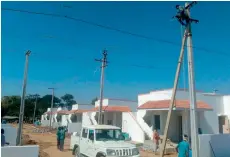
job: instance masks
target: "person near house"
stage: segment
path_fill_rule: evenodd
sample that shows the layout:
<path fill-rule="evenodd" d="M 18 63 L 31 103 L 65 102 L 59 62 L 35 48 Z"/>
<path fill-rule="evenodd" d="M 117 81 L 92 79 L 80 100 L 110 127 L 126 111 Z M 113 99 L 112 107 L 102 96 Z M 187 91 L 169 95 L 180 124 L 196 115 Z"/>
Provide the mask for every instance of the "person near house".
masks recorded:
<path fill-rule="evenodd" d="M 59 136 L 60 142 L 60 151 L 63 151 L 64 149 L 64 143 L 66 131 L 63 126 L 62 128 L 61 126 L 60 134 L 60 138 Z"/>
<path fill-rule="evenodd" d="M 189 157 L 192 157 L 192 151 L 190 147 L 189 153 Z"/>
<path fill-rule="evenodd" d="M 4 147 L 5 145 L 9 145 L 9 143 L 5 141 L 5 137 L 4 132 L 5 132 L 4 129 L 1 129 L 1 147 Z"/>
<path fill-rule="evenodd" d="M 61 150 L 60 149 L 60 133 L 61 129 L 62 128 L 58 127 L 56 135 L 57 137 L 57 149 Z"/>
<path fill-rule="evenodd" d="M 188 136 L 186 135 L 183 136 L 183 141 L 182 141 L 177 145 L 176 150 L 178 154 L 178 157 L 189 157 L 189 150 L 190 148 L 188 140 Z"/>
<path fill-rule="evenodd" d="M 159 148 L 159 143 L 160 137 L 158 131 L 157 133 L 157 128 L 155 128 L 153 132 L 153 139 L 154 149 L 155 155 L 156 153 Z"/>

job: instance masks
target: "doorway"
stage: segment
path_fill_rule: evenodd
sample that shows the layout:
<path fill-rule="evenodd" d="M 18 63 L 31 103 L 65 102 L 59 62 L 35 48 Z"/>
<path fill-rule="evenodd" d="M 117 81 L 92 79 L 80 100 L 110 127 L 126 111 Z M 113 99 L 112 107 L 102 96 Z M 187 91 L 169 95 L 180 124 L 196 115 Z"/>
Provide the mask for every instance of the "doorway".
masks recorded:
<path fill-rule="evenodd" d="M 181 141 L 183 140 L 183 134 L 182 136 L 183 132 L 182 126 L 183 128 L 182 121 L 182 116 L 178 116 L 178 140 Z"/>
<path fill-rule="evenodd" d="M 155 125 L 153 129 L 156 128 L 159 132 L 161 128 L 160 127 L 160 115 L 154 115 L 154 125 Z"/>
<path fill-rule="evenodd" d="M 225 130 L 225 127 L 227 127 L 227 125 L 226 122 L 227 124 L 226 116 L 218 116 L 219 126 L 219 133 L 223 134 L 223 133 L 227 132 Z"/>

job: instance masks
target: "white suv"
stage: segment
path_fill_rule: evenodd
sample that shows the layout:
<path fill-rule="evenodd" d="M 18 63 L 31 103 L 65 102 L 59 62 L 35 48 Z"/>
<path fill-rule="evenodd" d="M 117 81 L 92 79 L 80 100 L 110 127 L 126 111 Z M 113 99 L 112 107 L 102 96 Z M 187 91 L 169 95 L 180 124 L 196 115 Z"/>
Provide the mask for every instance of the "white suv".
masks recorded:
<path fill-rule="evenodd" d="M 139 151 L 137 147 L 134 145 L 124 141 L 124 136 L 123 138 L 121 130 L 119 127 L 107 125 L 93 125 L 91 126 L 83 127 L 81 131 L 80 136 L 72 135 L 71 140 L 71 145 L 73 145 L 73 153 L 76 157 L 80 157 L 82 155 L 90 157 L 121 157 L 119 156 L 126 157 L 140 157 Z"/>

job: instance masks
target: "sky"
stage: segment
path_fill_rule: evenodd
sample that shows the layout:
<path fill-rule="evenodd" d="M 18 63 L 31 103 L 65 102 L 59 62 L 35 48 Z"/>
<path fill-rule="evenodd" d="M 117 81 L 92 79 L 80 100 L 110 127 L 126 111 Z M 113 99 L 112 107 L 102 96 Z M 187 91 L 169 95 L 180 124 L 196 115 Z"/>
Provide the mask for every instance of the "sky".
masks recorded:
<path fill-rule="evenodd" d="M 29 58 L 29 62 L 27 86 L 27 94 L 33 94 L 37 93 L 41 95 L 52 94 L 48 87 L 55 87 L 55 96 L 61 96 L 67 93 L 73 94 L 78 103 L 89 103 L 94 97 L 99 96 L 100 90 L 100 63 L 94 61 L 95 58 L 100 59 L 102 56 L 102 50 L 107 49 L 109 63 L 105 70 L 104 97 L 109 98 L 117 98 L 137 100 L 137 95 L 159 89 L 172 88 L 181 45 L 181 26 L 177 21 L 170 19 L 176 14 L 175 5 L 184 5 L 184 2 L 1 2 L 1 8 L 19 9 L 36 12 L 51 13 L 81 19 L 102 25 L 112 27 L 133 33 L 151 37 L 153 40 L 146 39 L 99 27 L 85 23 L 68 19 L 48 16 L 31 14 L 2 10 L 1 15 L 1 48 L 2 96 L 9 95 L 21 95 L 25 60 L 25 52 L 31 49 L 31 54 Z M 230 46 L 229 42 L 230 30 L 230 22 L 225 18 L 230 16 L 230 2 L 200 2 L 191 9 L 191 16 L 196 19 L 200 20 L 200 24 L 192 24 L 192 36 L 194 59 L 194 65 L 196 89 L 206 92 L 211 92 L 215 89 L 224 94 L 230 94 Z M 179 88 L 188 88 L 188 77 L 187 54 L 179 82 Z M 177 44 L 171 44 L 163 41 L 171 41 Z M 136 67 L 130 65 L 138 65 L 146 67 Z"/>

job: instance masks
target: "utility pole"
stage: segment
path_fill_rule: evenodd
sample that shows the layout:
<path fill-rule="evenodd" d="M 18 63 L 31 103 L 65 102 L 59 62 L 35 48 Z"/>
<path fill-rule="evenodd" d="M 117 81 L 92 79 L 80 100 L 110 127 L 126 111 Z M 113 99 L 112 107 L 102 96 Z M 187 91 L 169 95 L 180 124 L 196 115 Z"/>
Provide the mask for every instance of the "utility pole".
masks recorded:
<path fill-rule="evenodd" d="M 174 107 L 176 94 L 178 84 L 179 76 L 181 68 L 181 65 L 183 61 L 184 51 L 185 44 L 187 33 L 185 29 L 184 35 L 182 40 L 182 44 L 180 52 L 180 54 L 177 67 L 176 73 L 174 81 L 174 85 L 172 93 L 172 95 L 171 99 L 168 113 L 167 117 L 166 124 L 164 131 L 163 141 L 161 147 L 160 157 L 163 157 L 164 155 L 166 143 L 168 135 L 168 131 L 170 123 L 171 115 Z"/>
<path fill-rule="evenodd" d="M 103 53 L 103 58 L 101 59 L 96 59 L 94 60 L 102 63 L 101 70 L 101 74 L 100 89 L 100 102 L 99 109 L 98 120 L 98 124 L 102 124 L 102 114 L 103 98 L 104 82 L 104 69 L 107 65 L 107 50 L 104 50 Z"/>
<path fill-rule="evenodd" d="M 17 137 L 16 144 L 18 145 L 22 145 L 22 134 L 23 124 L 24 112 L 25 100 L 26 90 L 27 80 L 28 66 L 29 56 L 31 52 L 29 49 L 25 54 L 26 58 L 24 72 L 23 88 L 22 91 L 21 103 L 20 107 L 19 120 L 19 124 L 18 128 Z"/>
<path fill-rule="evenodd" d="M 198 136 L 197 121 L 196 110 L 197 106 L 196 101 L 195 82 L 194 77 L 194 66 L 192 44 L 192 39 L 191 22 L 193 21 L 189 20 L 187 26 L 188 35 L 187 40 L 188 58 L 188 72 L 189 84 L 190 108 L 190 112 L 191 130 L 191 138 L 192 136 L 191 142 L 193 154 L 192 156 L 195 157 L 199 157 L 199 149 Z M 185 7 L 187 7 L 186 12 L 189 19 L 191 19 L 190 16 L 190 10 L 189 3 L 186 3 Z"/>
<path fill-rule="evenodd" d="M 197 23 L 200 21 L 190 18 L 190 14 L 189 9 L 197 2 L 191 2 L 190 4 L 186 2 L 186 6 L 184 7 L 177 5 L 176 4 L 176 9 L 178 10 L 177 14 L 172 18 L 176 18 L 181 25 L 186 27 L 185 28 L 184 36 L 182 40 L 182 45 L 178 64 L 176 73 L 172 95 L 168 114 L 165 127 L 163 141 L 161 148 L 160 157 L 164 157 L 165 148 L 168 135 L 168 129 L 170 124 L 170 120 L 174 104 L 176 93 L 179 76 L 181 67 L 181 64 L 183 60 L 184 48 L 186 40 L 187 40 L 188 57 L 189 75 L 189 83 L 190 103 L 190 110 L 191 130 L 191 136 L 195 139 L 192 139 L 192 143 L 193 157 L 198 157 L 198 140 L 196 122 L 196 100 L 194 80 L 193 67 L 192 45 L 191 34 L 191 23 L 193 22 Z"/>
<path fill-rule="evenodd" d="M 36 111 L 37 101 L 38 95 L 36 93 L 35 97 L 36 97 L 34 109 L 33 120 L 33 125 L 35 120 L 35 115 Z"/>
<path fill-rule="evenodd" d="M 56 88 L 47 88 L 52 90 L 52 95 L 51 104 L 50 117 L 50 131 L 52 128 L 52 120 L 53 116 L 52 118 L 53 114 L 53 110 L 52 112 L 53 108 L 54 94 L 54 89 Z"/>

